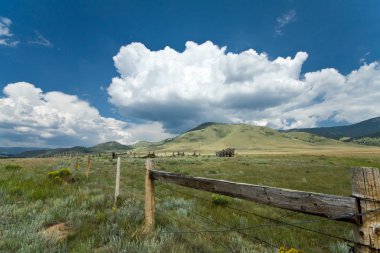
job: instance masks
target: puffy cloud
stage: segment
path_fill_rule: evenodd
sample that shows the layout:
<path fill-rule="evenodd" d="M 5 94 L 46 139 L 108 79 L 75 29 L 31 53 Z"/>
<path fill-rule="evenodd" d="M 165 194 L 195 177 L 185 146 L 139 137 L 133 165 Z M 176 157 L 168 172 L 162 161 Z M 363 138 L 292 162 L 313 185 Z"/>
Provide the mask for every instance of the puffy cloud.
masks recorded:
<path fill-rule="evenodd" d="M 166 129 L 177 133 L 190 128 L 197 124 L 207 121 L 240 122 L 270 126 L 277 128 L 314 127 L 325 121 L 352 123 L 372 117 L 379 116 L 377 110 L 380 106 L 380 68 L 377 62 L 364 65 L 347 75 L 343 75 L 335 69 L 325 69 L 300 75 L 302 66 L 308 56 L 306 52 L 299 52 L 293 57 L 279 57 L 272 60 L 264 53 L 258 53 L 251 49 L 237 54 L 226 51 L 226 47 L 221 48 L 211 42 L 206 42 L 199 45 L 193 42 L 187 42 L 184 52 L 178 52 L 168 47 L 158 51 L 151 51 L 140 43 L 132 43 L 121 48 L 119 52 L 113 59 L 120 76 L 114 77 L 108 89 L 109 99 L 124 115 L 132 119 L 155 121 L 162 122 Z"/>
<path fill-rule="evenodd" d="M 12 21 L 8 18 L 0 16 L 0 45 L 7 46 L 11 46 L 11 47 L 15 46 L 20 42 L 18 41 L 12 40 L 13 34 L 11 33 L 10 26 L 12 25 Z"/>
<path fill-rule="evenodd" d="M 380 99 L 380 68 L 379 63 L 375 62 L 368 65 L 363 65 L 358 69 L 345 76 L 341 74 L 335 69 L 324 69 L 319 71 L 307 73 L 302 81 L 304 88 L 302 92 L 293 98 L 291 102 L 282 104 L 278 106 L 269 107 L 260 112 L 255 111 L 241 112 L 235 112 L 235 121 L 268 126 L 276 128 L 292 128 L 315 127 L 326 121 L 335 122 L 335 124 L 350 123 L 355 123 L 370 118 L 379 116 Z"/>
<path fill-rule="evenodd" d="M 298 79 L 302 64 L 307 59 L 307 54 L 301 51 L 293 58 L 278 58 L 273 61 L 269 60 L 266 54 L 259 54 L 252 49 L 238 54 L 226 53 L 226 47 L 220 48 L 209 41 L 199 45 L 193 42 L 187 42 L 185 51 L 180 53 L 168 47 L 160 51 L 151 51 L 140 43 L 133 43 L 121 48 L 120 52 L 114 57 L 115 65 L 121 76 L 113 78 L 112 82 L 108 89 L 111 103 L 118 107 L 126 116 L 139 119 L 162 121 L 165 127 L 173 131 L 182 131 L 206 120 L 221 121 L 230 121 L 229 110 L 257 110 L 285 103 L 302 89 L 302 84 Z"/>
<path fill-rule="evenodd" d="M 60 92 L 55 91 L 45 93 L 40 89 L 29 83 L 23 82 L 9 84 L 2 90 L 5 96 L 0 99 L 0 137 L 2 140 L 1 146 L 58 146 L 91 145 L 107 141 L 115 140 L 125 144 L 129 144 L 142 139 L 151 140 L 159 140 L 172 136 L 165 132 L 161 124 L 156 122 L 147 122 L 139 125 L 127 123 L 116 119 L 103 117 L 99 114 L 98 110 L 76 96 L 70 95 Z M 148 129 L 145 133 L 142 129 Z"/>

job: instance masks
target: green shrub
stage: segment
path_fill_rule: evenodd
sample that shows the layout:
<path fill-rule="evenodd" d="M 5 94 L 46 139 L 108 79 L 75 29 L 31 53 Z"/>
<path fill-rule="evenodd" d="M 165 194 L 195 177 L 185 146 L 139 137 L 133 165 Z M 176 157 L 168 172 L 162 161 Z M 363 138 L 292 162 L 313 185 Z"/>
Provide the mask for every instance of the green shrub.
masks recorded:
<path fill-rule="evenodd" d="M 74 178 L 73 178 L 70 170 L 66 168 L 63 168 L 61 169 L 48 172 L 48 177 L 53 180 L 53 181 L 58 183 L 67 182 L 73 182 L 74 180 Z"/>
<path fill-rule="evenodd" d="M 22 169 L 22 166 L 15 164 L 8 164 L 7 166 L 6 164 L 4 168 L 7 170 L 12 171 L 16 171 Z"/>
<path fill-rule="evenodd" d="M 194 204 L 193 201 L 184 199 L 182 198 L 167 198 L 162 204 L 163 208 L 165 209 L 174 210 L 172 209 L 177 209 L 185 207 L 186 209 L 190 209 L 193 205 Z"/>
<path fill-rule="evenodd" d="M 218 194 L 213 194 L 212 197 L 212 203 L 217 206 L 227 206 L 229 201 L 228 200 L 228 199 Z"/>
<path fill-rule="evenodd" d="M 99 224 L 105 222 L 107 219 L 107 214 L 108 213 L 104 212 L 98 210 L 96 213 L 95 217 L 96 219 L 96 223 Z"/>

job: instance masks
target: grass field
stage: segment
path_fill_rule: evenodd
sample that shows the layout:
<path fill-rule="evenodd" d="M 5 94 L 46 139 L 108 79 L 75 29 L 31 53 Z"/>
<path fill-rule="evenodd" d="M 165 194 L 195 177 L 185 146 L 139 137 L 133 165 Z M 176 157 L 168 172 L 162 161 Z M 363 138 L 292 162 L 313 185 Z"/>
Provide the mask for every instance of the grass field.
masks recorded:
<path fill-rule="evenodd" d="M 269 207 L 233 198 L 216 196 L 209 193 L 156 182 L 156 231 L 148 236 L 142 232 L 144 216 L 144 159 L 122 157 L 121 182 L 121 194 L 116 206 L 113 201 L 116 161 L 106 157 L 93 157 L 89 179 L 85 177 L 85 156 L 81 161 L 81 169 L 75 169 L 75 159 L 65 158 L 0 159 L 0 252 L 277 252 L 276 247 L 296 248 L 305 252 L 348 252 L 348 245 L 340 240 L 268 220 L 263 216 L 295 224 L 301 227 L 352 239 L 352 226 L 348 224 Z M 348 196 L 351 192 L 351 167 L 362 166 L 380 167 L 380 155 L 368 151 L 354 154 L 341 152 L 326 154 L 273 154 L 239 155 L 233 158 L 217 158 L 210 156 L 190 157 L 163 157 L 154 159 L 157 169 L 190 175 L 287 188 Z M 61 168 L 70 168 L 72 175 L 71 181 L 67 182 L 49 178 L 48 173 Z"/>

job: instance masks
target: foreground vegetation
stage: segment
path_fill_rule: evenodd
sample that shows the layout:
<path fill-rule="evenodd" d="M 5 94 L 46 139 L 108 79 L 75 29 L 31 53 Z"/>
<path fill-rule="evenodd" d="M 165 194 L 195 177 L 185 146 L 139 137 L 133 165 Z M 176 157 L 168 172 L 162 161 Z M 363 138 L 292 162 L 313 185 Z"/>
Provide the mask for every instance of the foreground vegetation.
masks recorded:
<path fill-rule="evenodd" d="M 80 161 L 81 169 L 76 169 L 76 158 L 0 159 L 0 252 L 277 252 L 282 245 L 281 253 L 292 247 L 305 252 L 348 252 L 347 242 L 290 226 L 263 218 L 263 216 L 293 224 L 305 228 L 352 239 L 351 225 L 274 208 L 267 207 L 250 202 L 160 183 L 156 183 L 156 229 L 153 234 L 143 234 L 144 208 L 144 159 L 134 158 L 122 158 L 121 183 L 121 194 L 116 205 L 113 200 L 116 161 L 104 156 L 93 157 L 89 178 L 85 177 L 85 156 Z M 154 160 L 158 169 L 184 174 L 242 182 L 334 194 L 351 195 L 351 167 L 356 166 L 380 167 L 380 157 L 375 155 L 363 155 L 355 157 L 347 155 L 334 156 L 316 155 L 256 155 L 231 158 L 218 158 L 205 156 L 195 157 L 161 157 Z"/>

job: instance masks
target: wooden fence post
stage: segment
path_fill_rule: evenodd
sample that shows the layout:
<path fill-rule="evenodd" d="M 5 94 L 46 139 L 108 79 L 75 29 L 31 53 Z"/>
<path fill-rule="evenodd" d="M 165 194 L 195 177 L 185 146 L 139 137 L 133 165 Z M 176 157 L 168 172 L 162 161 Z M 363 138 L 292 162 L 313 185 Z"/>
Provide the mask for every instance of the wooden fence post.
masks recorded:
<path fill-rule="evenodd" d="M 359 167 L 353 168 L 352 179 L 352 188 L 353 196 L 357 198 L 357 212 L 361 215 L 358 215 L 359 225 L 354 230 L 354 238 L 356 243 L 354 249 L 354 253 L 369 253 L 380 252 L 380 172 L 378 168 Z"/>
<path fill-rule="evenodd" d="M 150 175 L 150 171 L 154 168 L 152 159 L 147 159 L 145 165 L 146 165 L 145 184 L 145 232 L 148 233 L 152 232 L 154 228 L 155 218 L 155 187 L 154 180 Z"/>
<path fill-rule="evenodd" d="M 119 156 L 117 159 L 117 164 L 116 177 L 115 194 L 115 204 L 117 201 L 117 199 L 119 195 L 120 181 L 120 169 L 121 161 Z"/>
<path fill-rule="evenodd" d="M 91 162 L 91 158 L 89 154 L 88 157 L 86 169 L 86 176 L 88 179 L 90 167 Z"/>
<path fill-rule="evenodd" d="M 79 156 L 77 152 L 76 159 L 76 169 L 80 169 L 79 162 Z"/>

